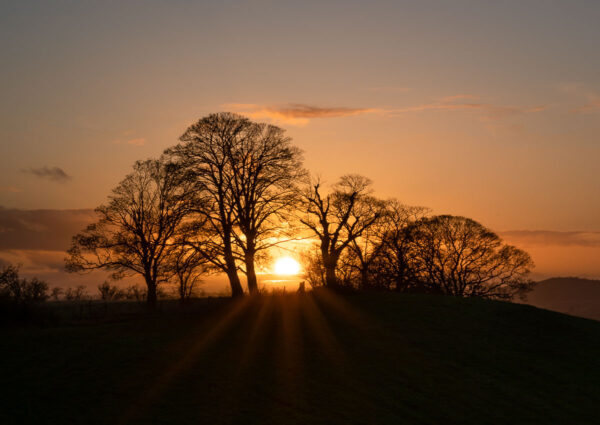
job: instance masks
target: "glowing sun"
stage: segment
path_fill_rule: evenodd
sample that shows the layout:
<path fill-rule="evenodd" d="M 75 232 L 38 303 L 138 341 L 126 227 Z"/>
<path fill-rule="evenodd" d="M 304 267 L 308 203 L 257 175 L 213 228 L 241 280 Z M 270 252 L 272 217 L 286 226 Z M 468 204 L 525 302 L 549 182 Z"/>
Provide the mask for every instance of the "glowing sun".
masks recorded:
<path fill-rule="evenodd" d="M 297 261 L 290 257 L 282 257 L 275 262 L 274 269 L 275 274 L 282 275 L 297 275 L 300 271 L 300 265 Z"/>

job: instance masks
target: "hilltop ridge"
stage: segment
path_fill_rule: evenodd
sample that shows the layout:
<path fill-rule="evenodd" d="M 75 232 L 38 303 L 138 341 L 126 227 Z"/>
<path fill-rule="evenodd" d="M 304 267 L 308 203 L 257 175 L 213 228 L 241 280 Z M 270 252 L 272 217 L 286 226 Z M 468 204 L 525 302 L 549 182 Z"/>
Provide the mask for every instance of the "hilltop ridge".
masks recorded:
<path fill-rule="evenodd" d="M 115 322 L 49 328 L 5 329 L 0 347 L 0 362 L 3 372 L 1 423 L 85 423 L 92 424 L 125 423 L 343 423 L 503 424 L 594 423 L 597 419 L 597 401 L 600 397 L 600 323 L 518 304 L 443 296 L 384 293 L 336 293 L 319 289 L 313 293 L 247 297 L 241 300 L 213 299 L 210 303 L 202 302 L 183 311 L 163 311 Z"/>

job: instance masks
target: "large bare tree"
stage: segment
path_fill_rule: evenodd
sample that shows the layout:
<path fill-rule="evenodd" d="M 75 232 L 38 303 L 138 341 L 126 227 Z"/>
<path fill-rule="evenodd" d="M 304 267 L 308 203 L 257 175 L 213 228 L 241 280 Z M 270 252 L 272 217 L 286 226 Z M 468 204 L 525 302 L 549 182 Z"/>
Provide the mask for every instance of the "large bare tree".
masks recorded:
<path fill-rule="evenodd" d="M 228 275 L 233 297 L 244 294 L 237 273 L 240 268 L 246 273 L 249 291 L 254 292 L 258 290 L 255 266 L 258 253 L 279 242 L 282 236 L 281 231 L 286 226 L 286 217 L 296 198 L 295 182 L 303 175 L 301 151 L 293 146 L 283 130 L 275 126 L 255 123 L 244 117 L 230 113 L 216 113 L 203 118 L 188 128 L 180 139 L 182 143 L 168 150 L 168 154 L 185 169 L 188 177 L 195 184 L 198 197 L 202 202 L 196 213 L 203 224 L 198 230 L 207 233 L 199 241 L 189 238 L 188 243 L 216 267 Z"/>
<path fill-rule="evenodd" d="M 66 269 L 71 272 L 82 272 L 97 269 L 111 270 L 115 279 L 134 274 L 142 276 L 147 286 L 147 303 L 150 308 L 155 308 L 157 299 L 157 286 L 171 277 L 172 273 L 169 261 L 174 246 L 173 242 L 192 207 L 196 204 L 190 184 L 180 178 L 181 174 L 174 169 L 175 166 L 164 159 L 135 162 L 133 171 L 112 191 L 108 203 L 95 209 L 100 219 L 74 237 L 66 259 Z"/>
<path fill-rule="evenodd" d="M 371 195 L 371 182 L 368 178 L 352 174 L 342 176 L 329 193 L 324 193 L 320 180 L 308 182 L 302 193 L 304 215 L 300 217 L 300 221 L 318 238 L 322 265 L 325 271 L 325 284 L 333 288 L 339 284 L 336 274 L 338 263 L 343 252 L 381 218 L 384 213 L 384 204 Z"/>
<path fill-rule="evenodd" d="M 290 237 L 289 230 L 290 217 L 299 200 L 296 187 L 305 174 L 302 164 L 302 155 L 300 150 L 291 144 L 291 139 L 285 136 L 284 129 L 271 125 L 253 123 L 245 139 L 240 139 L 240 143 L 229 150 L 233 171 L 232 198 L 234 202 L 237 223 L 241 235 L 236 235 L 236 242 L 242 251 L 249 292 L 258 292 L 255 263 L 258 254 Z"/>
<path fill-rule="evenodd" d="M 474 296 L 487 298 L 508 299 L 531 288 L 531 281 L 526 278 L 534 264 L 527 253 L 513 246 L 505 244 L 495 233 L 473 220 L 465 217 L 446 215 L 441 215 L 421 219 L 412 224 L 408 231 L 413 248 L 413 267 L 420 283 L 432 290 L 458 296 Z"/>
<path fill-rule="evenodd" d="M 233 298 L 244 295 L 239 276 L 234 242 L 236 220 L 232 195 L 233 171 L 228 151 L 230 147 L 238 144 L 240 139 L 245 138 L 250 125 L 249 121 L 230 114 L 212 114 L 192 124 L 180 138 L 181 143 L 167 150 L 166 154 L 175 162 L 180 165 L 185 179 L 193 184 L 199 202 L 193 212 L 198 216 L 196 232 L 188 236 L 187 243 L 215 267 L 223 271 L 228 277 Z"/>

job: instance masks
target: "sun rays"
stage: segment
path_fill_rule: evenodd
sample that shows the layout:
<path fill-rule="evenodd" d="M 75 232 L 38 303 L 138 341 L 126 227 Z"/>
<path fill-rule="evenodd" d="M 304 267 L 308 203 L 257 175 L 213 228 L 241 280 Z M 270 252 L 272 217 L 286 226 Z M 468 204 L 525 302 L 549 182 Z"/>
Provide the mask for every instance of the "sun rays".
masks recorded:
<path fill-rule="evenodd" d="M 235 301 L 228 308 L 216 313 L 212 320 L 215 326 L 207 327 L 205 322 L 193 324 L 195 329 L 186 333 L 186 339 L 175 340 L 167 351 L 174 356 L 165 368 L 157 373 L 152 384 L 133 401 L 122 415 L 118 423 L 126 423 L 150 413 L 163 394 L 174 390 L 179 379 L 195 371 L 199 367 L 208 367 L 207 373 L 228 373 L 238 385 L 228 388 L 228 392 L 222 395 L 223 400 L 244 396 L 250 390 L 242 382 L 252 382 L 260 364 L 267 365 L 268 374 L 260 377 L 271 383 L 273 393 L 285 403 L 303 406 L 303 396 L 308 384 L 301 379 L 304 370 L 315 366 L 305 363 L 307 347 L 314 346 L 320 347 L 335 379 L 346 381 L 344 371 L 353 366 L 348 363 L 345 346 L 340 342 L 332 328 L 333 322 L 342 322 L 346 328 L 362 331 L 356 324 L 367 316 L 350 303 L 340 299 L 339 295 L 327 290 L 320 290 L 305 294 L 267 294 Z M 205 355 L 215 350 L 232 361 L 228 370 L 214 370 L 201 362 Z M 324 314 L 324 305 L 335 305 L 334 317 Z"/>

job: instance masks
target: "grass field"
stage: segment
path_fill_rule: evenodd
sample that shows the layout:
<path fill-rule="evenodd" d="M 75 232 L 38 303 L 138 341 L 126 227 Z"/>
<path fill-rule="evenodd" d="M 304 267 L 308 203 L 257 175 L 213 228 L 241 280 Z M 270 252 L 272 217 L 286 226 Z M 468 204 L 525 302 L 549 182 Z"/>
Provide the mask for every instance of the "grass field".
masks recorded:
<path fill-rule="evenodd" d="M 313 294 L 265 296 L 235 301 L 220 299 L 195 304 L 182 311 L 163 311 L 151 316 L 138 314 L 110 322 L 83 322 L 57 326 L 2 329 L 0 353 L 0 423 L 65 424 L 214 424 L 227 423 L 320 424 L 375 423 L 458 424 L 600 424 L 600 323 L 515 304 L 434 296 L 381 293 L 343 294 L 318 291 Z"/>

